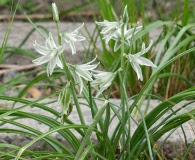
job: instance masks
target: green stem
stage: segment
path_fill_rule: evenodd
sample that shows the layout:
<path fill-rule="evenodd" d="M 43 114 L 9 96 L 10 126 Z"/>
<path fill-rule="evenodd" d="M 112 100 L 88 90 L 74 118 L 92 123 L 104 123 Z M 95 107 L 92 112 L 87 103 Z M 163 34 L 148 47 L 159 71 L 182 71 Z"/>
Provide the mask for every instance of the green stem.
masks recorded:
<path fill-rule="evenodd" d="M 77 111 L 78 114 L 80 119 L 81 124 L 83 124 L 84 126 L 85 122 L 82 111 L 81 112 L 80 104 L 79 104 L 75 89 L 75 88 L 72 82 L 73 82 L 69 69 L 64 56 L 63 54 L 60 55 L 60 59 L 62 62 L 64 67 L 64 71 L 67 78 L 68 82 L 70 82 L 70 87 L 73 98 Z"/>
<path fill-rule="evenodd" d="M 70 71 L 69 72 L 69 68 L 63 53 L 60 54 L 60 59 L 62 63 L 64 68 L 64 72 L 68 82 L 70 82 L 70 87 L 73 98 L 77 111 L 77 113 L 78 113 L 81 124 L 83 124 L 84 126 L 85 122 L 82 111 L 81 112 L 80 104 L 79 104 L 75 89 L 74 84 L 71 82 L 73 82 Z M 56 23 L 56 27 L 58 35 L 58 44 L 61 45 L 62 43 L 59 27 L 59 25 L 60 24 Z"/>
<path fill-rule="evenodd" d="M 121 100 L 122 117 L 124 117 L 125 113 L 125 101 L 124 97 L 125 99 L 124 94 L 125 94 L 124 87 L 124 83 L 123 78 L 124 74 L 124 70 L 122 70 L 119 75 L 120 79 L 120 83 L 121 81 L 120 85 L 121 99 Z M 124 24 L 121 28 L 121 39 L 122 43 L 121 47 L 121 68 L 123 69 L 122 67 L 124 67 L 124 55 L 123 57 L 124 51 L 124 26 L 125 28 Z M 122 136 L 122 147 L 125 147 L 125 126 L 124 119 L 122 119 L 122 125 L 123 129 Z M 124 153 L 122 153 L 122 159 L 124 159 Z"/>
<path fill-rule="evenodd" d="M 59 23 L 55 23 L 56 25 L 56 27 L 58 35 L 58 44 L 61 45 L 62 44 L 60 31 L 59 28 Z"/>

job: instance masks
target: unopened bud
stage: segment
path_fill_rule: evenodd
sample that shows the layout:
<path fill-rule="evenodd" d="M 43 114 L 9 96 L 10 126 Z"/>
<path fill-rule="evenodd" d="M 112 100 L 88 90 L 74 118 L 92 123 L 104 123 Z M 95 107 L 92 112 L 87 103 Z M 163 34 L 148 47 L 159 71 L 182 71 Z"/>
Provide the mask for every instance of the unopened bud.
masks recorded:
<path fill-rule="evenodd" d="M 126 5 L 123 13 L 122 20 L 124 24 L 128 24 L 129 18 L 127 10 L 127 6 Z"/>
<path fill-rule="evenodd" d="M 64 121 L 65 116 L 67 118 L 71 112 L 72 110 L 72 101 L 71 103 L 72 96 L 71 91 L 69 87 L 69 84 L 67 84 L 62 90 L 59 95 L 58 100 L 58 104 L 62 105 L 61 106 L 62 121 Z"/>
<path fill-rule="evenodd" d="M 59 22 L 59 16 L 57 7 L 55 3 L 52 3 L 52 8 L 53 18 L 56 23 Z"/>

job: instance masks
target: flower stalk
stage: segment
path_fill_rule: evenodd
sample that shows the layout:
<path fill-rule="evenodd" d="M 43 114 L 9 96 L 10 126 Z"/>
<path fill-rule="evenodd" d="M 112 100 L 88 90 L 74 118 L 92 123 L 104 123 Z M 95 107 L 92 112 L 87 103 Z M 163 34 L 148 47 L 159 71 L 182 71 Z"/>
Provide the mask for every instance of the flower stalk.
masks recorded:
<path fill-rule="evenodd" d="M 81 112 L 80 104 L 79 104 L 75 89 L 75 88 L 72 82 L 73 82 L 71 77 L 71 73 L 70 73 L 68 65 L 62 52 L 60 55 L 60 59 L 64 67 L 64 72 L 68 82 L 70 82 L 70 88 L 73 98 L 77 111 L 77 113 L 78 113 L 81 124 L 85 124 L 85 122 L 82 111 Z M 59 21 L 53 21 L 56 23 L 56 27 L 58 35 L 58 42 L 60 46 L 62 42 L 61 37 L 59 26 Z"/>

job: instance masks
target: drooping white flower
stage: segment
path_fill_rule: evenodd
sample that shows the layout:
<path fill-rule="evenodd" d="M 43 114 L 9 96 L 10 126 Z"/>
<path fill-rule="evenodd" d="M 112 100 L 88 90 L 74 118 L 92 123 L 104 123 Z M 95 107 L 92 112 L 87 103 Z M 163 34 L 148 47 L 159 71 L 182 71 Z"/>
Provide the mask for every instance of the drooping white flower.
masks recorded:
<path fill-rule="evenodd" d="M 43 46 L 39 45 L 35 40 L 35 44 L 33 44 L 34 47 L 36 51 L 42 55 L 44 55 L 32 61 L 34 63 L 37 65 L 41 65 L 48 62 L 47 69 L 47 74 L 48 76 L 52 75 L 54 69 L 56 65 L 62 69 L 63 67 L 63 66 L 59 58 L 59 56 L 64 50 L 64 46 L 56 45 L 56 44 L 53 38 L 51 33 L 49 33 L 49 35 L 47 39 L 46 38 L 45 46 Z"/>
<path fill-rule="evenodd" d="M 100 63 L 96 64 L 92 64 L 96 59 L 95 57 L 95 59 L 85 64 L 79 65 L 70 65 L 70 71 L 75 81 L 75 83 L 79 84 L 80 88 L 80 94 L 82 93 L 83 89 L 83 80 L 89 81 L 93 81 L 92 77 L 92 73 L 90 72 L 94 71 L 94 70 L 99 64 Z"/>
<path fill-rule="evenodd" d="M 125 44 L 130 46 L 131 40 L 132 37 L 141 30 L 142 26 L 137 27 L 128 29 L 127 28 L 126 24 L 124 27 L 124 42 Z M 122 39 L 121 28 L 119 28 L 112 38 L 114 40 L 115 40 L 114 52 L 115 52 L 121 47 L 122 43 Z"/>
<path fill-rule="evenodd" d="M 70 33 L 66 33 L 66 32 L 61 34 L 62 37 L 65 41 L 66 42 L 68 43 L 71 49 L 72 53 L 72 54 L 76 54 L 76 50 L 75 45 L 74 43 L 78 41 L 84 41 L 86 38 L 83 36 L 79 36 L 78 33 L 79 29 L 85 24 L 83 22 L 83 24 L 72 32 Z"/>
<path fill-rule="evenodd" d="M 107 45 L 108 43 L 111 39 L 115 40 L 114 52 L 115 52 L 121 47 L 122 43 L 122 26 L 124 30 L 124 42 L 126 45 L 130 45 L 131 39 L 135 34 L 141 30 L 142 26 L 130 28 L 128 28 L 129 18 L 127 10 L 127 6 L 126 5 L 121 19 L 119 22 L 110 22 L 106 20 L 103 21 L 105 22 L 96 22 L 96 24 L 103 27 L 102 31 L 100 33 L 104 35 L 103 40 L 104 38 Z"/>
<path fill-rule="evenodd" d="M 96 80 L 92 81 L 91 86 L 94 87 L 99 87 L 99 89 L 96 95 L 97 98 L 105 89 L 106 89 L 111 85 L 117 73 L 117 72 L 112 73 L 112 72 L 95 71 L 94 71 L 95 75 L 94 73 L 93 75 L 95 79 Z"/>
<path fill-rule="evenodd" d="M 128 58 L 129 61 L 134 70 L 137 74 L 138 80 L 141 79 L 139 80 L 143 81 L 143 77 L 141 67 L 139 65 L 151 66 L 152 67 L 157 67 L 153 62 L 146 58 L 142 57 L 142 55 L 148 52 L 151 47 L 153 43 L 153 42 L 152 40 L 147 48 L 145 48 L 145 43 L 142 44 L 142 50 L 139 52 L 135 54 L 124 54 L 125 57 Z"/>
<path fill-rule="evenodd" d="M 100 33 L 104 35 L 103 40 L 104 38 L 107 45 L 108 43 L 116 33 L 118 29 L 120 29 L 123 24 L 120 20 L 120 22 L 110 22 L 106 20 L 103 21 L 105 22 L 99 22 L 95 21 L 96 24 L 103 27 L 102 31 Z"/>
<path fill-rule="evenodd" d="M 121 30 L 121 28 L 123 25 L 127 25 L 129 20 L 127 9 L 127 7 L 126 5 L 123 13 L 122 18 L 119 22 L 110 22 L 106 20 L 102 21 L 104 22 L 99 22 L 95 21 L 96 24 L 103 27 L 102 31 L 100 33 L 104 35 L 103 40 L 104 38 L 107 45 L 109 41 L 117 34 L 118 30 Z"/>

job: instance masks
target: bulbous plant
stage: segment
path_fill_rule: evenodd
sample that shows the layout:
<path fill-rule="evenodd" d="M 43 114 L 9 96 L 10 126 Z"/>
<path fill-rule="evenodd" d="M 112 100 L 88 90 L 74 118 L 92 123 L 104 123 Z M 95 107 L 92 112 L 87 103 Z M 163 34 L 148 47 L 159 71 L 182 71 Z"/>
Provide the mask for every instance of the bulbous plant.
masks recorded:
<path fill-rule="evenodd" d="M 174 110 L 172 109 L 181 101 L 195 96 L 195 87 L 184 91 L 162 102 L 158 105 L 146 115 L 142 114 L 141 104 L 153 85 L 159 73 L 167 66 L 179 58 L 195 50 L 195 48 L 186 51 L 157 67 L 152 61 L 144 57 L 144 54 L 149 51 L 152 45 L 152 40 L 147 48 L 143 42 L 141 51 L 137 53 L 125 52 L 131 50 L 132 40 L 142 30 L 141 26 L 129 28 L 128 21 L 129 19 L 126 6 L 119 22 L 110 22 L 106 20 L 102 22 L 96 22 L 96 24 L 104 27 L 101 32 L 104 36 L 104 40 L 108 43 L 111 39 L 115 41 L 114 51 L 121 49 L 120 61 L 120 65 L 114 73 L 110 72 L 95 70 L 100 63 L 94 64 L 96 59 L 81 65 L 68 63 L 63 52 L 67 43 L 70 47 L 73 55 L 76 51 L 75 42 L 85 40 L 85 37 L 79 35 L 79 30 L 83 25 L 70 33 L 61 32 L 59 28 L 59 17 L 57 7 L 54 2 L 52 5 L 53 11 L 53 18 L 56 25 L 58 36 L 58 43 L 55 42 L 50 31 L 45 40 L 45 46 L 42 46 L 35 42 L 34 49 L 43 56 L 32 61 L 37 65 L 41 65 L 48 62 L 46 72 L 36 77 L 25 87 L 20 96 L 31 86 L 41 80 L 46 79 L 50 76 L 65 74 L 66 79 L 66 83 L 58 93 L 58 103 L 61 107 L 61 112 L 58 112 L 51 108 L 40 103 L 40 100 L 34 101 L 25 100 L 18 98 L 0 96 L 0 99 L 23 103 L 24 105 L 11 110 L 0 110 L 0 120 L 4 123 L 9 123 L 25 129 L 25 130 L 8 129 L 4 128 L 1 132 L 13 132 L 35 137 L 31 142 L 22 147 L 14 145 L 5 145 L 10 149 L 9 153 L 3 152 L 0 157 L 6 158 L 25 159 L 27 155 L 32 159 L 72 159 L 76 160 L 89 159 L 98 159 L 111 160 L 118 159 L 122 160 L 151 159 L 155 159 L 158 154 L 154 145 L 166 132 L 173 130 L 194 117 L 195 109 L 180 114 L 176 114 L 183 108 L 186 108 L 191 102 Z M 131 65 L 136 74 L 138 79 L 143 80 L 142 71 L 140 65 L 155 67 L 152 75 L 138 95 L 129 98 L 127 95 L 127 81 L 126 72 L 129 67 Z M 104 95 L 104 90 L 108 90 L 117 76 L 120 78 L 120 105 L 115 104 L 110 101 L 109 92 Z M 31 127 L 15 121 L 15 119 L 8 119 L 9 116 L 13 116 L 17 119 L 30 118 L 49 126 L 48 132 L 43 133 Z M 55 150 L 52 152 L 44 152 L 42 151 L 32 152 L 27 148 L 39 140 L 43 140 Z M 84 116 L 82 112 L 79 96 L 85 99 L 90 111 L 93 119 L 90 125 L 86 125 Z M 52 118 L 46 115 L 31 113 L 27 113 L 21 110 L 32 105 L 42 109 L 54 115 L 57 119 Z M 70 144 L 71 148 L 63 145 L 53 137 L 48 135 L 57 132 Z M 77 124 L 73 123 L 68 117 L 71 113 L 73 107 L 75 107 L 81 123 Z M 111 134 L 107 133 L 114 118 L 118 120 Z M 169 111 L 174 111 L 159 123 L 156 122 Z M 97 141 L 98 142 L 94 142 L 89 138 L 94 131 Z M 82 137 L 81 141 L 72 131 L 72 129 L 76 130 Z M 131 123 L 137 124 L 136 130 L 132 131 Z M 91 95 L 93 87 L 97 92 L 96 96 Z M 103 104 L 100 108 L 97 104 L 97 100 L 102 101 Z M 79 93 L 76 93 L 75 85 L 79 85 Z M 61 69 L 55 70 L 56 65 Z M 128 102 L 133 99 L 132 105 Z M 33 23 L 29 20 L 35 27 L 40 32 Z M 111 116 L 111 111 L 115 114 Z M 56 120 L 61 117 L 61 121 Z M 6 146 L 1 143 L 1 147 Z M 137 117 L 142 119 L 138 121 Z"/>

